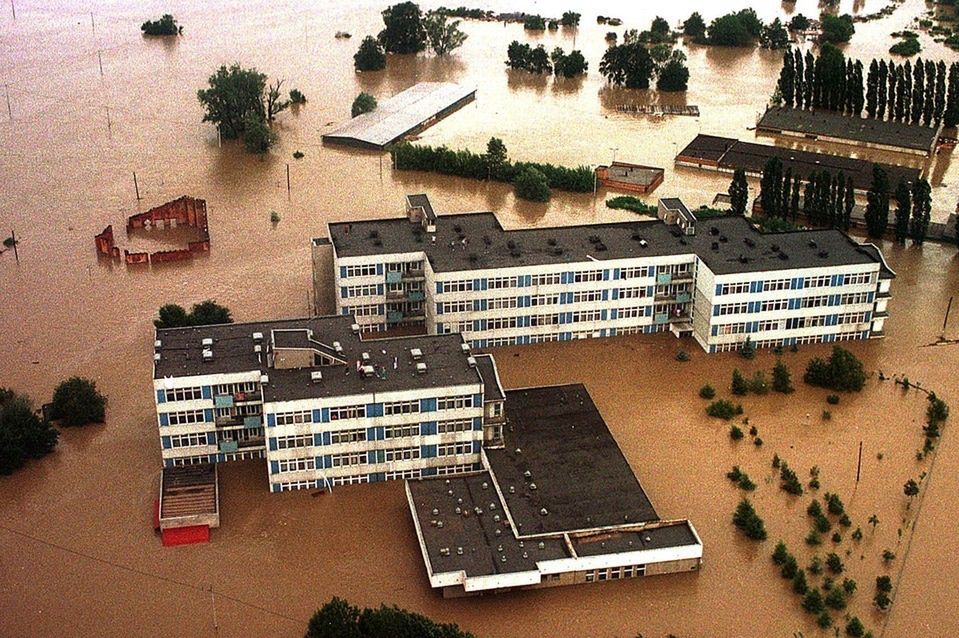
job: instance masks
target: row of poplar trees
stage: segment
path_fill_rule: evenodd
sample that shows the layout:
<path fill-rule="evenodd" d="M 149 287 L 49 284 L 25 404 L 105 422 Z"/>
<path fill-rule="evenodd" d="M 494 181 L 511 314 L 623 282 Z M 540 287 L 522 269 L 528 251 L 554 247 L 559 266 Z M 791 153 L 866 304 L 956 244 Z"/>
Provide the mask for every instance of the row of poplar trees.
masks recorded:
<path fill-rule="evenodd" d="M 867 203 L 865 218 L 868 236 L 876 238 L 882 237 L 889 223 L 891 195 L 896 201 L 894 224 L 895 241 L 905 245 L 907 237 L 917 244 L 922 244 L 927 234 L 931 215 L 931 186 L 926 178 L 921 178 L 912 184 L 902 179 L 897 186 L 894 193 L 890 194 L 890 183 L 884 170 L 878 165 L 873 165 L 873 182 L 867 194 Z"/>
<path fill-rule="evenodd" d="M 866 74 L 861 60 L 846 59 L 836 47 L 826 44 L 818 56 L 791 47 L 784 52 L 783 63 L 777 87 L 783 103 L 788 107 L 829 110 L 859 117 L 865 116 L 869 118 L 931 126 L 942 123 L 947 127 L 959 125 L 959 62 L 952 62 L 948 68 L 944 61 L 917 60 L 914 66 L 909 60 L 902 64 L 873 59 Z"/>

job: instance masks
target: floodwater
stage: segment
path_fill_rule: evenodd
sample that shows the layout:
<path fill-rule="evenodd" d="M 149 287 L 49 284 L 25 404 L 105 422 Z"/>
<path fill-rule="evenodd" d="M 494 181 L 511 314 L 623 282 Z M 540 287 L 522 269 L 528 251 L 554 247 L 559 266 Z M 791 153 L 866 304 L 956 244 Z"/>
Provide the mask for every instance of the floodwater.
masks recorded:
<path fill-rule="evenodd" d="M 825 393 L 797 382 L 806 359 L 826 351 L 814 346 L 786 356 L 799 390 L 791 396 L 748 397 L 743 405 L 766 445 L 730 444 L 725 425 L 705 418 L 696 391 L 704 381 L 723 387 L 733 366 L 771 368 L 771 354 L 746 363 L 731 354 L 707 357 L 691 342 L 642 337 L 502 350 L 498 359 L 506 387 L 584 381 L 662 516 L 691 517 L 705 540 L 706 556 L 702 573 L 446 602 L 429 589 L 399 483 L 338 489 L 333 495 L 268 494 L 263 466 L 251 463 L 222 466 L 222 525 L 208 546 L 163 549 L 149 527 L 160 462 L 150 385 L 151 320 L 160 304 L 216 298 L 244 321 L 306 314 L 310 301 L 309 241 L 331 220 L 400 215 L 404 193 L 427 191 L 438 211 L 495 210 L 508 227 L 629 219 L 629 214 L 603 207 L 604 196 L 557 194 L 548 206 L 515 201 L 509 187 L 416 173 L 393 173 L 381 154 L 322 147 L 320 133 L 347 116 L 350 102 L 361 89 L 385 97 L 421 80 L 451 80 L 479 85 L 478 101 L 423 134 L 424 142 L 481 149 L 491 135 L 502 137 L 514 158 L 590 165 L 616 159 L 669 167 L 657 195 L 679 195 L 693 205 L 707 203 L 729 183 L 725 176 L 671 168 L 671 157 L 699 131 L 746 138 L 776 81 L 780 54 L 755 50 L 690 49 L 691 90 L 683 97 L 608 89 L 596 72 L 607 27 L 594 24 L 595 7 L 579 0 L 563 3 L 497 0 L 489 8 L 559 14 L 568 7 L 585 14 L 580 29 L 531 37 L 549 47 L 582 48 L 593 70 L 585 80 L 560 81 L 507 72 L 501 63 L 509 40 L 527 37 L 519 25 L 464 22 L 469 41 L 452 59 L 394 59 L 384 73 L 356 76 L 350 65 L 360 37 L 378 31 L 378 4 L 363 2 L 313 7 L 289 0 L 140 6 L 127 0 L 47 2 L 18 0 L 14 22 L 5 6 L 0 21 L 0 82 L 9 93 L 12 121 L 0 121 L 0 229 L 14 228 L 21 241 L 19 265 L 9 251 L 0 257 L 0 383 L 45 401 L 58 380 L 76 373 L 94 378 L 109 398 L 108 424 L 64 433 L 56 453 L 0 481 L 0 636 L 95 635 L 296 636 L 314 609 L 336 594 L 362 605 L 394 603 L 470 629 L 480 636 L 766 636 L 819 635 L 767 560 L 776 538 L 784 538 L 806 562 L 804 499 L 793 500 L 766 481 L 774 451 L 805 476 L 812 465 L 821 467 L 823 489 L 838 492 L 867 536 L 845 561 L 861 588 L 850 609 L 887 636 L 950 636 L 959 632 L 955 608 L 959 565 L 938 549 L 955 544 L 959 459 L 949 426 L 936 460 L 915 461 L 925 401 L 873 379 L 861 395 L 845 398 L 827 423 L 819 418 Z M 949 296 L 959 289 L 955 248 L 930 243 L 921 249 L 885 247 L 898 273 L 885 340 L 853 345 L 871 372 L 904 373 L 959 405 L 954 377 L 959 346 L 923 347 L 937 338 Z M 234 143 L 218 147 L 213 127 L 203 124 L 195 93 L 218 64 L 236 60 L 286 80 L 309 96 L 307 106 L 279 117 L 280 143 L 266 159 L 247 156 Z M 121 248 L 159 250 L 169 239 L 122 233 L 125 217 L 183 194 L 208 200 L 213 252 L 192 262 L 137 270 L 97 261 L 91 237 L 112 222 Z M 754 498 L 771 538 L 759 547 L 738 538 L 728 521 L 738 496 L 722 475 L 738 463 L 761 485 Z M 907 0 L 890 19 L 858 26 L 848 53 L 867 59 L 882 53 L 925 3 Z M 679 1 L 660 8 L 635 2 L 606 10 L 643 29 L 657 10 L 673 23 L 697 9 L 708 19 L 741 3 Z M 701 118 L 651 119 L 615 113 L 617 103 L 659 100 L 700 105 Z M 959 193 L 948 154 L 934 161 L 936 219 L 949 214 Z M 186 30 L 174 43 L 141 39 L 138 23 L 172 9 Z M 870 610 L 873 576 L 889 572 L 897 583 L 895 605 L 886 617 Z M 901 484 L 928 471 L 923 496 L 906 512 Z M 884 2 L 842 2 L 842 11 L 876 12 Z M 932 58 L 956 55 L 923 38 Z M 766 20 L 789 6 L 771 3 L 759 8 Z M 861 482 L 854 482 L 859 441 L 864 449 Z M 815 15 L 815 2 L 800 0 L 793 10 Z M 898 554 L 889 568 L 878 557 L 886 546 Z M 689 364 L 672 361 L 679 347 L 692 352 Z M 882 520 L 873 533 L 864 522 L 874 512 Z M 349 42 L 332 38 L 337 29 L 355 34 Z M 959 337 L 955 315 L 945 334 Z M 134 198 L 134 171 L 143 201 Z"/>

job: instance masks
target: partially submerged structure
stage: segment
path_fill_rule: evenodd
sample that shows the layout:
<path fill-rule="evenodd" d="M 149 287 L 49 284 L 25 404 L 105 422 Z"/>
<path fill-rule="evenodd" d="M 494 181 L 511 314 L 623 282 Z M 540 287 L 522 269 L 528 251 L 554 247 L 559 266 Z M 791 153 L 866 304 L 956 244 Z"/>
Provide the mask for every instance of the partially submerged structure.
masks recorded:
<path fill-rule="evenodd" d="M 483 449 L 483 470 L 463 476 L 407 482 L 407 495 L 430 583 L 446 597 L 583 583 L 699 570 L 704 546 L 690 521 L 660 519 L 583 385 L 570 385 L 506 391 L 504 445 Z"/>
<path fill-rule="evenodd" d="M 645 194 L 654 191 L 662 182 L 664 178 L 664 170 L 660 168 L 615 161 L 609 166 L 598 166 L 595 171 L 598 182 L 608 188 Z"/>
<path fill-rule="evenodd" d="M 823 110 L 810 110 L 775 106 L 767 109 L 757 124 L 757 132 L 849 145 L 858 147 L 893 151 L 926 156 L 930 156 L 934 151 L 942 125 L 931 127 L 915 124 L 870 118 L 864 118 Z"/>
<path fill-rule="evenodd" d="M 169 546 L 209 541 L 209 529 L 219 527 L 220 522 L 219 509 L 218 474 L 215 466 L 208 464 L 164 468 L 161 472 L 159 498 L 156 506 L 157 510 L 155 523 L 161 534 L 163 544 Z"/>
<path fill-rule="evenodd" d="M 182 227 L 196 228 L 199 233 L 199 238 L 188 242 L 186 248 L 158 251 L 152 253 L 123 251 L 125 263 L 129 265 L 188 260 L 193 258 L 196 254 L 210 252 L 210 240 L 206 201 L 188 196 L 182 196 L 177 199 L 153 208 L 143 213 L 134 214 L 128 218 L 126 226 L 127 235 L 140 230 L 150 231 Z M 94 238 L 98 254 L 116 260 L 120 260 L 120 249 L 116 245 L 112 223 Z"/>
<path fill-rule="evenodd" d="M 420 132 L 474 100 L 476 89 L 446 82 L 421 82 L 379 103 L 374 111 L 357 116 L 339 127 L 322 135 L 323 141 L 379 150 L 403 138 Z"/>

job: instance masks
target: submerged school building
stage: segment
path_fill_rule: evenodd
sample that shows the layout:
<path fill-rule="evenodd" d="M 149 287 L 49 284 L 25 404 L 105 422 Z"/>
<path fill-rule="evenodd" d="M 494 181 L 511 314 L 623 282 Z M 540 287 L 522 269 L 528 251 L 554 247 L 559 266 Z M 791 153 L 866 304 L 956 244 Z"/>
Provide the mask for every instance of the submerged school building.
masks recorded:
<path fill-rule="evenodd" d="M 860 244 L 836 229 L 761 234 L 747 219 L 735 216 L 699 220 L 678 198 L 660 199 L 657 220 L 514 230 L 505 230 L 491 212 L 436 215 L 426 195 L 407 196 L 406 218 L 329 224 L 329 238 L 313 239 L 314 284 L 319 295 L 334 278 L 336 312 L 354 318 L 362 331 L 400 330 L 439 335 L 459 333 L 474 348 L 669 331 L 678 337 L 690 335 L 709 353 L 739 349 L 747 339 L 760 348 L 883 336 L 891 281 L 895 276 L 875 244 Z"/>

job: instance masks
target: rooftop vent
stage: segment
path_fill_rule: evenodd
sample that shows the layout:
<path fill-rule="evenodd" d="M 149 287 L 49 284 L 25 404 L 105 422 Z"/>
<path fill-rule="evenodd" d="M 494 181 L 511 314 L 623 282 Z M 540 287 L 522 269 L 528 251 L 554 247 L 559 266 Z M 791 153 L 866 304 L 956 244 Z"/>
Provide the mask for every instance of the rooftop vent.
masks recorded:
<path fill-rule="evenodd" d="M 322 379 L 322 372 L 320 371 L 311 371 L 310 378 L 313 383 L 317 383 L 321 381 Z"/>
<path fill-rule="evenodd" d="M 417 360 L 422 358 L 422 352 L 420 348 L 411 348 L 410 350 L 410 354 L 414 360 Z"/>
<path fill-rule="evenodd" d="M 719 243 L 717 242 L 712 242 L 711 246 L 712 250 L 716 251 L 717 250 L 719 249 Z"/>
<path fill-rule="evenodd" d="M 360 367 L 360 372 L 363 377 L 371 377 L 375 374 L 375 370 L 373 366 L 369 365 L 365 365 Z"/>
<path fill-rule="evenodd" d="M 751 238 L 747 237 L 745 238 L 744 239 L 744 244 L 751 248 L 756 246 L 755 241 Z"/>
<path fill-rule="evenodd" d="M 256 344 L 255 346 L 254 344 L 253 352 L 256 353 L 261 353 L 262 351 L 262 347 L 260 344 Z"/>
<path fill-rule="evenodd" d="M 784 261 L 789 259 L 788 255 L 784 252 L 779 254 L 779 259 Z"/>
<path fill-rule="evenodd" d="M 547 508 L 541 508 L 540 512 L 541 516 L 547 516 L 549 512 L 548 512 Z"/>
<path fill-rule="evenodd" d="M 210 349 L 204 349 L 202 352 L 202 357 L 204 361 L 209 361 L 213 359 L 213 351 Z"/>
<path fill-rule="evenodd" d="M 817 246 L 817 244 L 815 240 L 811 240 L 808 242 L 808 246 L 811 248 L 816 248 Z"/>
<path fill-rule="evenodd" d="M 475 357 L 471 356 L 470 355 L 467 359 L 467 362 L 470 368 L 475 368 L 477 364 Z"/>
<path fill-rule="evenodd" d="M 745 264 L 749 262 L 749 258 L 743 255 L 740 255 L 738 259 L 738 260 L 741 264 Z"/>
<path fill-rule="evenodd" d="M 417 374 L 425 374 L 427 370 L 427 364 L 424 362 L 420 362 L 416 364 L 416 370 Z"/>
<path fill-rule="evenodd" d="M 828 257 L 829 254 L 828 251 L 824 250 L 820 251 L 819 251 L 818 255 L 820 258 L 824 258 Z"/>
<path fill-rule="evenodd" d="M 263 333 L 261 332 L 252 332 L 252 337 L 254 341 L 262 341 L 263 339 Z"/>
<path fill-rule="evenodd" d="M 364 362 L 369 362 L 370 360 L 370 354 L 367 352 L 362 352 L 361 357 Z"/>
<path fill-rule="evenodd" d="M 715 236 L 719 235 L 719 230 L 717 227 L 713 226 L 711 228 L 710 226 L 709 234 L 713 236 Z"/>
<path fill-rule="evenodd" d="M 467 342 L 462 342 L 460 346 L 462 352 L 469 352 L 470 350 L 470 346 Z"/>
<path fill-rule="evenodd" d="M 341 343 L 338 341 L 333 341 L 332 345 L 335 352 L 340 353 L 344 352 Z"/>
<path fill-rule="evenodd" d="M 724 235 L 720 235 L 719 240 L 722 243 L 726 243 L 728 242 L 728 238 Z"/>
<path fill-rule="evenodd" d="M 639 240 L 639 244 L 642 248 L 646 248 L 648 246 L 648 242 L 644 239 Z"/>
<path fill-rule="evenodd" d="M 204 348 L 211 347 L 212 347 L 213 343 L 213 339 L 211 338 L 205 338 L 203 339 L 202 339 L 201 343 Z"/>
<path fill-rule="evenodd" d="M 161 354 L 158 352 L 154 354 L 154 361 L 158 361 L 157 362 L 161 360 Z"/>
<path fill-rule="evenodd" d="M 268 385 L 269 383 L 269 376 L 265 374 L 260 376 L 260 384 L 263 385 Z"/>
<path fill-rule="evenodd" d="M 351 331 L 355 334 L 360 332 L 360 327 L 358 323 L 353 323 L 351 326 Z"/>
<path fill-rule="evenodd" d="M 154 345 L 155 349 L 159 349 L 162 347 L 162 343 L 161 340 L 157 339 Z"/>

